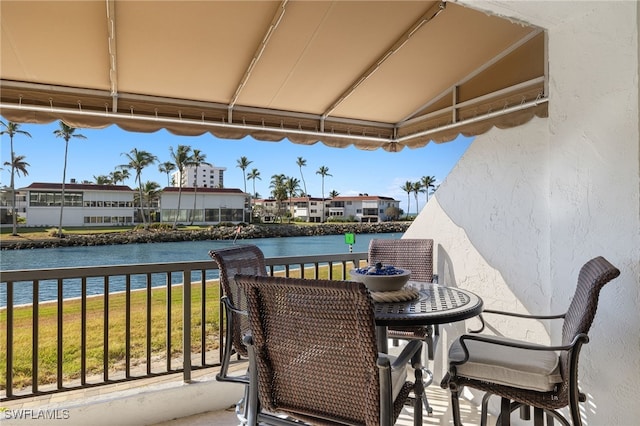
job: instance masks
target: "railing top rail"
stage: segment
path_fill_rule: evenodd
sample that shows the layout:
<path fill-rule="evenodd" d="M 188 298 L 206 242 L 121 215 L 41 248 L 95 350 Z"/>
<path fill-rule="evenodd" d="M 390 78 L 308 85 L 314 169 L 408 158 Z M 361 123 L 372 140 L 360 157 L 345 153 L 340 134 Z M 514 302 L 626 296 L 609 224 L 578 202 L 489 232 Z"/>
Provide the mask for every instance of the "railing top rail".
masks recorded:
<path fill-rule="evenodd" d="M 35 280 L 80 278 L 135 274 L 178 272 L 186 270 L 207 270 L 218 269 L 217 264 L 212 260 L 203 260 L 199 261 L 177 262 L 119 265 L 53 268 L 43 269 L 8 270 L 0 272 L 0 282 L 31 281 Z M 345 261 L 358 261 L 367 257 L 366 251 L 340 254 L 325 254 L 298 256 L 269 257 L 265 259 L 266 266 L 291 265 Z"/>

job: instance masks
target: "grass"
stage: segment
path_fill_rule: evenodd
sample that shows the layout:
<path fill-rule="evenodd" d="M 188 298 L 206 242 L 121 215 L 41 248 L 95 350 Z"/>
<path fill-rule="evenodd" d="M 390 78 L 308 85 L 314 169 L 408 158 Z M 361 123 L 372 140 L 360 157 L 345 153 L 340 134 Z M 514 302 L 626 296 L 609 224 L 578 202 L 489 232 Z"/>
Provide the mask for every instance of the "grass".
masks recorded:
<path fill-rule="evenodd" d="M 219 340 L 219 288 L 217 280 L 212 280 L 206 285 L 205 348 L 201 344 L 201 308 L 202 294 L 200 285 L 193 285 L 191 302 L 192 342 L 191 352 L 196 353 L 217 349 Z M 33 306 L 21 306 L 14 309 L 13 344 L 13 388 L 32 386 Z M 37 344 L 38 362 L 38 385 L 56 383 L 57 373 L 57 302 L 47 302 L 39 304 L 38 319 L 39 334 Z M 73 299 L 63 301 L 63 382 L 79 379 L 81 370 L 81 300 Z M 86 320 L 86 375 L 104 374 L 104 295 L 87 297 Z M 108 367 L 111 372 L 124 370 L 126 345 L 125 293 L 108 294 L 109 307 L 108 318 Z M 146 337 L 147 291 L 131 291 L 130 346 L 131 366 L 146 361 Z M 169 350 L 167 346 L 167 289 L 163 287 L 151 289 L 151 356 L 166 356 Z M 182 313 L 183 303 L 181 286 L 173 286 L 171 293 L 171 341 L 170 356 L 182 355 Z M 6 389 L 7 347 L 7 309 L 0 309 L 0 338 L 0 389 Z M 333 278 L 342 276 L 342 265 L 333 265 Z M 328 267 L 320 267 L 318 278 L 328 279 Z M 300 277 L 300 270 L 291 268 L 289 276 Z M 311 277 L 313 272 L 307 270 L 306 277 Z"/>
<path fill-rule="evenodd" d="M 13 383 L 16 388 L 32 386 L 33 307 L 29 306 L 14 308 L 13 347 Z M 37 345 L 38 359 L 38 385 L 56 382 L 57 366 L 57 302 L 39 304 L 38 339 Z M 64 300 L 63 307 L 63 377 L 65 381 L 79 378 L 81 369 L 81 300 Z M 94 296 L 87 299 L 86 338 L 86 375 L 103 374 L 104 340 L 104 296 Z M 108 365 L 110 370 L 124 369 L 126 347 L 125 293 L 109 294 L 108 331 Z M 132 365 L 146 358 L 146 335 L 147 295 L 145 291 L 131 291 L 130 345 Z M 167 288 L 154 288 L 151 293 L 151 352 L 155 355 L 166 355 L 168 351 L 166 339 L 167 331 Z M 206 341 L 204 351 L 218 348 L 219 316 L 219 301 L 218 285 L 216 281 L 207 284 L 206 295 Z M 171 356 L 182 353 L 182 289 L 174 286 L 171 292 Z M 201 352 L 201 285 L 192 287 L 191 318 L 192 352 Z M 6 389 L 6 326 L 0 328 L 0 388 Z M 0 324 L 6 324 L 8 312 L 4 308 L 0 313 Z"/>

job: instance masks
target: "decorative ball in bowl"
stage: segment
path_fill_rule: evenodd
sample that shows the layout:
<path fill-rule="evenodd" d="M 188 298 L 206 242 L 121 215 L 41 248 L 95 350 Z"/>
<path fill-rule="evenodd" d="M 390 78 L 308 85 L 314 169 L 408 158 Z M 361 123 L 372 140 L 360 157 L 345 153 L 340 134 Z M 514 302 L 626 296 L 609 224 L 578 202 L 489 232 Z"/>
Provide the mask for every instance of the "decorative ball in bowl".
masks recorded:
<path fill-rule="evenodd" d="M 411 271 L 407 269 L 401 269 L 388 265 L 383 265 L 379 263 L 373 266 L 354 269 L 350 270 L 350 276 L 351 280 L 364 283 L 367 288 L 371 291 L 377 292 L 384 291 L 396 291 L 401 289 L 410 278 Z"/>

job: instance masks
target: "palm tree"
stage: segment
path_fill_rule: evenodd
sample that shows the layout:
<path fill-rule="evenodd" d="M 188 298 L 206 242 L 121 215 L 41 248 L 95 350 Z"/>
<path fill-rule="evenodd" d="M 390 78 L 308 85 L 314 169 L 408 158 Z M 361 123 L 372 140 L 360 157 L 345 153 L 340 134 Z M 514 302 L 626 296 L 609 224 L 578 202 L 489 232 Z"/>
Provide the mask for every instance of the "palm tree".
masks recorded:
<path fill-rule="evenodd" d="M 151 181 L 146 181 L 143 186 L 143 199 L 144 203 L 148 209 L 153 205 L 154 201 L 158 200 L 161 192 L 161 187 L 157 182 Z M 151 214 L 149 219 L 151 223 Z"/>
<path fill-rule="evenodd" d="M 162 163 L 158 165 L 159 172 L 164 173 L 166 173 L 167 177 L 167 187 L 171 186 L 170 179 L 170 174 L 174 171 L 176 170 L 176 165 L 169 161 L 167 161 Z"/>
<path fill-rule="evenodd" d="M 297 178 L 291 177 L 287 177 L 285 181 L 285 188 L 289 197 L 289 209 L 290 213 L 289 220 L 290 222 L 293 217 L 295 212 L 293 208 L 292 202 L 292 198 L 297 194 L 300 188 L 300 182 Z"/>
<path fill-rule="evenodd" d="M 332 198 L 338 197 L 340 195 L 338 191 L 334 190 L 333 190 L 329 193 L 329 197 Z"/>
<path fill-rule="evenodd" d="M 65 150 L 63 172 L 61 192 L 61 203 L 59 224 L 58 231 L 58 238 L 62 238 L 62 233 L 63 211 L 64 206 L 65 202 L 65 185 L 69 142 L 71 138 L 86 139 L 84 135 L 75 133 L 76 129 L 67 125 L 63 121 L 59 121 L 60 128 L 54 131 L 54 135 L 57 137 L 62 137 L 65 141 Z"/>
<path fill-rule="evenodd" d="M 104 175 L 95 176 L 94 174 L 93 178 L 95 182 L 95 184 L 100 185 L 109 185 L 113 183 L 113 179 L 108 176 Z"/>
<path fill-rule="evenodd" d="M 251 220 L 253 220 L 253 200 L 254 198 L 258 198 L 258 195 L 255 189 L 255 182 L 256 178 L 261 180 L 260 175 L 260 173 L 257 168 L 253 168 L 248 174 L 247 172 L 247 179 L 249 179 L 253 181 L 253 192 L 251 196 L 251 212 L 252 210 Z"/>
<path fill-rule="evenodd" d="M 325 209 L 324 190 L 324 181 L 326 176 L 333 176 L 327 172 L 329 172 L 329 168 L 325 166 L 321 166 L 315 173 L 321 175 L 322 179 L 322 217 L 321 222 L 325 222 Z"/>
<path fill-rule="evenodd" d="M 194 192 L 194 198 L 193 209 L 191 213 L 191 218 L 190 225 L 193 225 L 196 207 L 197 183 L 197 177 L 198 167 L 201 165 L 212 165 L 206 161 L 206 154 L 201 153 L 201 151 L 197 149 L 194 149 L 189 162 L 191 166 L 195 167 Z"/>
<path fill-rule="evenodd" d="M 416 216 L 419 214 L 418 209 L 418 194 L 425 191 L 422 186 L 421 182 L 417 181 L 419 182 L 414 182 L 413 185 L 412 191 L 414 194 L 415 199 L 416 203 Z"/>
<path fill-rule="evenodd" d="M 136 173 L 135 180 L 138 184 L 139 195 L 141 214 L 144 228 L 147 229 L 148 225 L 146 219 L 144 206 L 143 202 L 144 198 L 143 193 L 143 184 L 141 178 L 141 173 L 144 168 L 157 162 L 157 157 L 148 152 L 134 148 L 128 153 L 123 153 L 129 161 L 126 165 L 119 166 L 126 169 L 135 170 Z"/>
<path fill-rule="evenodd" d="M 287 197 L 287 191 L 285 186 L 286 178 L 287 177 L 283 174 L 272 175 L 270 186 L 271 190 L 271 194 L 276 201 L 277 216 L 281 219 L 281 207 L 282 203 Z"/>
<path fill-rule="evenodd" d="M 436 180 L 435 176 L 423 176 L 420 181 L 421 184 L 425 190 L 426 196 L 426 201 L 428 204 L 429 196 L 429 192 L 430 188 L 434 188 L 435 191 L 435 184 Z"/>
<path fill-rule="evenodd" d="M 179 184 L 179 191 L 178 200 L 177 211 L 172 228 L 175 229 L 177 228 L 177 222 L 180 212 L 182 185 L 185 167 L 189 165 L 191 154 L 191 147 L 184 145 L 178 145 L 175 151 L 174 151 L 173 147 L 170 147 L 170 153 L 176 167 L 179 172 L 180 177 Z"/>
<path fill-rule="evenodd" d="M 241 169 L 243 173 L 244 187 L 244 191 L 246 194 L 246 176 L 245 172 L 248 167 L 252 162 L 253 161 L 248 160 L 247 157 L 243 156 L 241 158 L 237 160 L 237 166 L 235 167 L 241 168 Z"/>
<path fill-rule="evenodd" d="M 400 189 L 407 193 L 408 197 L 408 202 L 406 218 L 408 219 L 408 217 L 410 209 L 410 195 L 413 190 L 414 184 L 410 181 L 406 181 L 404 185 Z"/>
<path fill-rule="evenodd" d="M 297 157 L 297 159 L 296 163 L 300 169 L 300 173 L 303 185 L 304 192 L 304 196 L 307 197 L 307 211 L 306 222 L 310 221 L 310 208 L 309 195 L 307 191 L 306 184 L 302 171 L 302 167 L 306 167 L 306 160 L 302 157 Z"/>
<path fill-rule="evenodd" d="M 12 158 L 12 162 L 5 162 L 4 165 L 6 166 L 10 166 L 14 174 L 25 176 L 29 175 L 28 174 L 27 168 L 31 165 L 24 161 L 25 156 L 17 156 L 13 155 Z M 17 235 L 17 214 L 15 206 L 16 205 L 15 194 L 13 190 L 14 185 L 13 174 L 12 175 L 11 184 L 13 201 L 12 208 L 12 213 L 13 231 L 12 235 Z"/>
<path fill-rule="evenodd" d="M 120 170 L 116 170 L 110 173 L 109 176 L 114 185 L 116 185 L 121 182 L 122 182 L 123 184 L 126 179 L 130 178 L 130 173 L 128 169 L 124 169 Z"/>
<path fill-rule="evenodd" d="M 15 184 L 15 179 L 16 167 L 15 169 L 16 160 L 13 145 L 13 139 L 15 135 L 20 134 L 31 137 L 30 133 L 20 130 L 20 124 L 11 122 L 10 121 L 6 123 L 0 120 L 0 124 L 4 130 L 0 130 L 0 135 L 9 134 L 10 142 L 10 146 L 11 158 L 10 162 L 5 162 L 4 164 L 11 167 L 11 172 L 10 185 L 12 197 L 12 234 L 13 236 L 17 235 L 17 220 L 16 207 Z"/>

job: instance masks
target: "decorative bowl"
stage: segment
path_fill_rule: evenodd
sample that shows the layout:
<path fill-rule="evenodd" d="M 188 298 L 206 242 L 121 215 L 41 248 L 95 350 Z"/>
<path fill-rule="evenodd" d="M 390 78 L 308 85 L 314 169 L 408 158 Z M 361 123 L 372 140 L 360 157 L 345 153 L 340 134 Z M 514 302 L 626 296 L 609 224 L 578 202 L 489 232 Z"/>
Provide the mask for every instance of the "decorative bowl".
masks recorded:
<path fill-rule="evenodd" d="M 399 290 L 406 284 L 410 277 L 411 271 L 407 269 L 396 268 L 388 265 L 384 266 L 378 264 L 375 266 L 360 268 L 350 270 L 350 276 L 351 280 L 364 283 L 367 288 L 371 291 L 377 292 L 384 291 L 395 291 Z"/>

